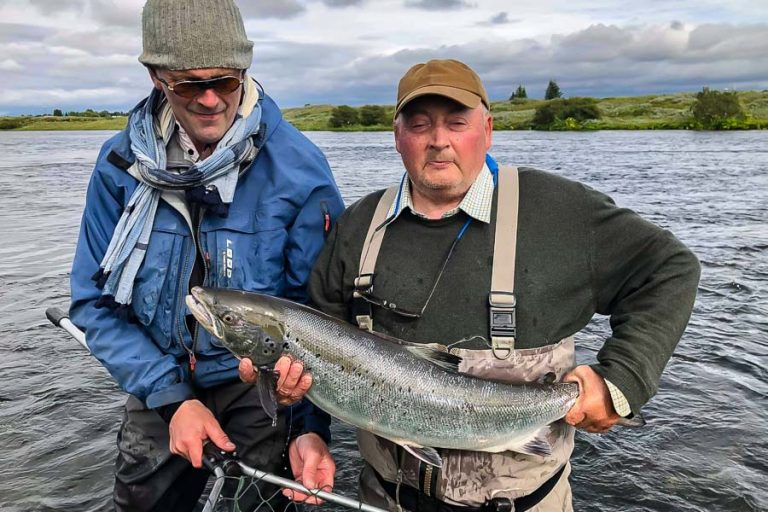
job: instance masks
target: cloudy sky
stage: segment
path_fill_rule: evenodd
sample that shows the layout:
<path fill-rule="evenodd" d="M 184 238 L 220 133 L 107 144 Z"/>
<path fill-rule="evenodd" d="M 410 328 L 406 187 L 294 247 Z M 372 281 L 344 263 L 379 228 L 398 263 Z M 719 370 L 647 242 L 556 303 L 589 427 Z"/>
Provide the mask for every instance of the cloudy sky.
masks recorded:
<path fill-rule="evenodd" d="M 255 42 L 252 73 L 282 107 L 322 103 L 360 105 L 369 103 L 393 104 L 397 80 L 412 64 L 432 58 L 459 58 L 474 68 L 484 80 L 492 99 L 506 99 L 519 83 L 525 85 L 530 97 L 542 97 L 548 79 L 555 79 L 567 96 L 586 95 L 599 97 L 700 90 L 702 86 L 742 89 L 768 89 L 768 0 L 525 0 L 239 0 L 249 38 Z M 46 113 L 57 107 L 65 110 L 126 110 L 148 93 L 150 82 L 137 57 L 141 50 L 140 17 L 143 0 L 0 0 L 0 114 Z"/>

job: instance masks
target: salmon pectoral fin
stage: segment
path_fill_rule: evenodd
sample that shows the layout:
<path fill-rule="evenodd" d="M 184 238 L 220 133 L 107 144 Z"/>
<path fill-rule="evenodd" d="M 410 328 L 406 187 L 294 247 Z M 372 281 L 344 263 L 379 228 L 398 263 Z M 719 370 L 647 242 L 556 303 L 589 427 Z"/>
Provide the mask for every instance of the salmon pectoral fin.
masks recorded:
<path fill-rule="evenodd" d="M 536 432 L 532 437 L 528 439 L 520 446 L 515 448 L 511 448 L 512 451 L 529 455 L 550 456 L 551 454 L 552 447 L 548 440 L 548 436 L 551 429 L 549 426 L 545 426 Z"/>
<path fill-rule="evenodd" d="M 256 389 L 263 409 L 268 416 L 274 421 L 277 414 L 277 405 L 276 392 L 277 378 L 273 370 L 269 368 L 260 368 L 257 376 Z"/>
<path fill-rule="evenodd" d="M 428 447 L 421 447 L 405 444 L 401 444 L 403 448 L 415 457 L 426 463 L 439 468 L 442 468 L 442 458 L 434 448 Z"/>

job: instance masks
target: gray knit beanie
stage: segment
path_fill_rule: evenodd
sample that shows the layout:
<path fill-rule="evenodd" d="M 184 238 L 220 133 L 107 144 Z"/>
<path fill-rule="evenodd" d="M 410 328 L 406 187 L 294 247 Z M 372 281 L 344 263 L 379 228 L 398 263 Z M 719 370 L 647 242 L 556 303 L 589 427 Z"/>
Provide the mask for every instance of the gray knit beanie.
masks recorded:
<path fill-rule="evenodd" d="M 240 13 L 233 0 L 148 0 L 144 6 L 142 19 L 143 51 L 139 58 L 141 64 L 172 70 L 183 70 L 209 68 L 222 68 L 247 69 L 251 66 L 253 42 L 248 40 Z"/>

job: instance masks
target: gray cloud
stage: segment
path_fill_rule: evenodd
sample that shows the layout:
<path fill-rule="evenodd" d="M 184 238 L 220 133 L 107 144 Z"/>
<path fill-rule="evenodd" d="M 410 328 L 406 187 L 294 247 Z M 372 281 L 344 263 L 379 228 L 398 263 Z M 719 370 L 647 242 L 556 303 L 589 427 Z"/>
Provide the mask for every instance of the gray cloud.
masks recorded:
<path fill-rule="evenodd" d="M 126 29 L 120 28 L 115 28 L 108 30 L 92 30 L 81 32 L 69 32 L 53 33 L 45 41 L 52 46 L 57 46 L 80 50 L 88 54 L 96 56 L 125 55 L 136 57 L 141 50 L 141 36 L 137 28 Z"/>
<path fill-rule="evenodd" d="M 22 24 L 8 23 L 0 23 L 0 44 L 3 43 L 35 41 L 40 41 L 50 34 L 50 31 L 42 27 Z"/>
<path fill-rule="evenodd" d="M 267 18 L 272 18 L 287 19 L 297 17 L 306 11 L 306 7 L 302 3 L 297 0 L 260 0 L 256 1 L 250 0 L 242 0 L 238 3 L 243 18 L 256 18 L 260 19 Z"/>
<path fill-rule="evenodd" d="M 365 0 L 322 0 L 322 3 L 330 7 L 347 7 L 361 5 L 363 4 Z"/>
<path fill-rule="evenodd" d="M 114 0 L 91 0 L 91 12 L 94 19 L 105 25 L 136 28 L 140 26 L 142 8 L 140 5 L 129 2 L 114 2 Z"/>
<path fill-rule="evenodd" d="M 583 62 L 595 62 L 608 61 L 617 57 L 621 52 L 632 40 L 632 32 L 615 26 L 608 26 L 599 24 L 591 26 L 584 30 L 564 36 L 556 36 L 552 38 L 553 59 L 562 62 L 570 62 L 576 60 Z"/>
<path fill-rule="evenodd" d="M 486 21 L 480 22 L 479 21 L 478 25 L 485 26 L 492 26 L 510 24 L 517 23 L 521 20 L 517 19 L 510 19 L 507 12 L 503 11 L 496 14 Z"/>
<path fill-rule="evenodd" d="M 483 79 L 492 99 L 506 98 L 519 83 L 525 86 L 530 97 L 542 97 L 548 80 L 556 79 L 566 95 L 610 96 L 699 90 L 705 85 L 717 88 L 768 89 L 768 25 L 707 24 L 692 28 L 678 21 L 654 26 L 622 26 L 596 24 L 582 30 L 541 39 L 526 38 L 508 39 L 498 37 L 459 44 L 411 48 L 392 52 L 377 52 L 360 38 L 340 38 L 341 43 L 284 40 L 279 29 L 270 35 L 249 33 L 256 42 L 251 72 L 282 107 L 324 103 L 358 105 L 374 103 L 394 104 L 397 82 L 411 65 L 433 58 L 458 58 L 473 67 Z M 150 90 L 145 70 L 135 61 L 141 45 L 138 28 L 111 27 L 103 30 L 77 31 L 40 29 L 20 24 L 0 24 L 0 111 L 33 112 L 55 108 L 71 110 L 87 108 L 127 110 Z"/>
<path fill-rule="evenodd" d="M 508 13 L 506 12 L 501 12 L 496 15 L 492 17 L 489 21 L 490 24 L 506 24 L 511 22 L 508 17 Z"/>
<path fill-rule="evenodd" d="M 0 71 L 11 72 L 17 71 L 21 71 L 24 69 L 16 60 L 8 58 L 4 60 L 0 61 Z"/>
<path fill-rule="evenodd" d="M 86 6 L 85 2 L 81 0 L 28 0 L 30 4 L 44 14 L 50 14 L 68 11 L 83 12 Z"/>
<path fill-rule="evenodd" d="M 732 59 L 736 58 L 764 60 L 768 49 L 768 24 L 745 25 L 717 24 L 706 24 L 695 28 L 691 33 L 688 48 L 693 59 Z"/>
<path fill-rule="evenodd" d="M 406 0 L 404 4 L 405 7 L 434 11 L 451 10 L 456 10 L 474 7 L 476 6 L 464 0 Z"/>
<path fill-rule="evenodd" d="M 737 30 L 725 24 L 702 26 L 689 33 L 674 27 L 621 27 L 596 25 L 572 34 L 553 37 L 548 41 L 530 39 L 477 41 L 465 44 L 403 50 L 392 54 L 355 58 L 355 47 L 293 48 L 284 61 L 276 44 L 264 77 L 281 104 L 294 106 L 309 102 L 338 104 L 393 103 L 397 81 L 411 65 L 434 58 L 457 58 L 472 66 L 483 79 L 492 99 L 506 98 L 518 83 L 523 84 L 531 97 L 543 97 L 548 79 L 556 79 L 567 96 L 588 95 L 598 97 L 700 90 L 704 85 L 742 89 L 767 88 L 768 81 L 768 25 L 739 26 Z M 300 79 L 286 85 L 285 80 L 299 72 Z M 303 91 L 296 91 L 295 83 L 306 84 Z M 293 57 L 301 60 L 294 66 Z"/>
<path fill-rule="evenodd" d="M 501 48 L 489 48 L 488 54 L 516 71 L 520 81 L 538 83 L 542 92 L 549 75 L 555 76 L 568 95 L 590 95 L 601 96 L 655 92 L 694 91 L 705 85 L 742 88 L 763 88 L 768 82 L 768 25 L 738 26 L 721 24 L 700 26 L 688 34 L 676 27 L 658 28 L 622 28 L 597 25 L 564 37 L 553 37 L 549 45 L 538 47 L 533 46 L 510 55 Z M 489 69 L 493 90 L 503 91 L 494 71 Z M 529 94 L 538 95 L 529 87 Z"/>
<path fill-rule="evenodd" d="M 306 103 L 327 103 L 341 91 L 354 95 L 356 99 L 344 99 L 347 103 L 362 99 L 366 93 L 362 90 L 353 93 L 349 87 L 350 63 L 359 58 L 357 45 L 295 43 L 276 40 L 257 42 L 254 52 L 254 63 L 250 71 L 262 84 L 267 92 L 283 106 L 294 106 Z"/>

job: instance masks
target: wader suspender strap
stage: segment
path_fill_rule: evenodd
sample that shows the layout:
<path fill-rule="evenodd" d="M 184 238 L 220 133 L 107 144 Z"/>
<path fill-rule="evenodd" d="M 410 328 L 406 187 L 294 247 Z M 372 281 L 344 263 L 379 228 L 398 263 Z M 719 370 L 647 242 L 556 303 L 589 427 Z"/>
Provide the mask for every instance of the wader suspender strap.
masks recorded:
<path fill-rule="evenodd" d="M 489 297 L 490 313 L 490 330 L 492 350 L 495 357 L 502 360 L 510 357 L 515 346 L 516 330 L 516 301 L 514 293 L 514 282 L 519 200 L 519 180 L 517 167 L 500 167 L 498 174 L 498 195 L 491 286 Z M 397 195 L 399 187 L 395 186 L 387 189 L 380 199 L 371 221 L 361 253 L 358 276 L 355 280 L 352 303 L 353 315 L 359 327 L 369 331 L 373 331 L 372 306 L 361 295 L 372 290 L 376 262 L 386 229 L 384 224 L 387 215 Z"/>
<path fill-rule="evenodd" d="M 502 360 L 509 358 L 515 348 L 516 328 L 516 301 L 514 293 L 514 286 L 519 197 L 519 179 L 517 167 L 500 167 L 498 174 L 498 195 L 491 286 L 489 297 L 490 311 L 490 333 L 493 356 Z"/>
<path fill-rule="evenodd" d="M 399 187 L 395 186 L 387 189 L 380 199 L 373 216 L 362 248 L 358 275 L 355 279 L 352 303 L 352 309 L 355 320 L 360 328 L 369 331 L 373 331 L 372 306 L 362 297 L 363 293 L 372 291 L 375 266 L 386 229 L 384 225 L 388 213 L 398 193 Z"/>

